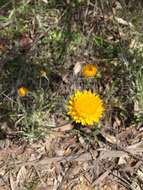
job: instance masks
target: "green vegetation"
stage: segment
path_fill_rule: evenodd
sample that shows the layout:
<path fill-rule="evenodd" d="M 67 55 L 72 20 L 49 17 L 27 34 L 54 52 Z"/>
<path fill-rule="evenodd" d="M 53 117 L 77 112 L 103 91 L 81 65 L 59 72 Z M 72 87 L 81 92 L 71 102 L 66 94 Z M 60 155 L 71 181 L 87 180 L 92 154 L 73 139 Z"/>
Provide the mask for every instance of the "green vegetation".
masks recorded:
<path fill-rule="evenodd" d="M 142 6 L 142 1 L 135 2 L 134 0 L 128 1 L 119 1 L 113 0 L 109 1 L 95 0 L 13 0 L 0 0 L 0 125 L 0 140 L 6 140 L 9 133 L 17 144 L 20 140 L 28 143 L 39 142 L 50 136 L 50 134 L 59 129 L 67 123 L 73 125 L 72 130 L 64 131 L 65 137 L 72 135 L 77 137 L 81 136 L 89 146 L 85 152 L 91 148 L 93 142 L 98 144 L 98 148 L 105 148 L 105 144 L 98 143 L 100 138 L 107 140 L 105 135 L 107 131 L 117 138 L 119 134 L 133 126 L 135 130 L 140 130 L 143 124 L 143 46 L 142 23 L 143 11 Z M 94 125 L 94 127 L 80 125 L 73 122 L 67 113 L 66 103 L 72 93 L 80 89 L 90 90 L 99 94 L 105 105 L 105 112 L 99 124 Z M 89 78 L 83 77 L 82 72 L 83 66 L 90 63 L 97 67 L 97 76 Z M 24 95 L 20 95 L 18 90 L 21 87 L 27 90 Z M 25 189 L 32 189 L 35 184 L 34 182 L 30 182 Z M 120 145 L 116 142 L 111 148 L 119 150 Z M 124 138 L 126 146 L 133 143 Z M 7 127 L 5 128 L 1 127 L 5 122 Z M 78 139 L 77 144 L 81 141 Z"/>
<path fill-rule="evenodd" d="M 130 35 L 136 36 L 135 40 L 138 35 L 137 31 L 130 29 L 125 25 L 123 29 L 131 32 L 123 39 L 119 39 L 118 32 L 120 23 L 115 23 L 115 20 L 110 18 L 104 13 L 107 18 L 104 22 L 104 31 L 102 28 L 101 18 L 96 18 L 99 28 L 94 29 L 94 23 L 91 18 L 86 15 L 86 19 L 90 22 L 85 23 L 84 13 L 79 9 L 87 6 L 93 15 L 95 14 L 93 4 L 89 5 L 87 1 L 74 1 L 70 2 L 62 1 L 36 1 L 33 3 L 30 1 L 12 1 L 8 3 L 4 1 L 1 4 L 2 13 L 0 17 L 1 23 L 1 29 L 0 33 L 1 37 L 1 61 L 3 62 L 2 73 L 0 77 L 1 83 L 1 104 L 2 114 L 1 119 L 5 118 L 9 118 L 20 132 L 29 135 L 32 133 L 36 135 L 39 128 L 39 134 L 43 134 L 41 130 L 45 131 L 49 125 L 48 119 L 51 115 L 58 114 L 64 118 L 66 117 L 64 109 L 56 107 L 62 104 L 57 101 L 64 102 L 66 97 L 70 94 L 70 86 L 75 82 L 71 75 L 71 68 L 75 65 L 78 60 L 86 62 L 92 62 L 95 58 L 95 62 L 98 66 L 98 78 L 89 82 L 88 87 L 99 91 L 104 97 L 105 101 L 110 109 L 118 108 L 121 112 L 126 113 L 123 119 L 128 120 L 130 114 L 130 107 L 133 107 L 134 99 L 130 97 L 130 92 L 134 94 L 137 90 L 137 101 L 139 101 L 140 109 L 142 109 L 142 69 L 135 71 L 141 66 L 131 66 L 133 59 L 139 59 L 140 48 L 134 48 L 134 50 L 128 47 L 130 40 Z M 28 96 L 22 98 L 18 96 L 17 91 L 19 87 L 24 85 L 29 91 Z M 69 81 L 66 85 L 63 79 L 67 72 Z M 129 78 L 136 82 L 136 90 L 133 86 L 133 82 L 129 81 Z M 63 96 L 60 88 L 67 89 Z M 105 30 L 110 26 L 111 35 L 108 36 L 109 31 Z M 40 75 L 41 70 L 45 72 L 45 77 Z M 81 14 L 81 17 L 76 20 L 76 14 Z M 95 84 L 95 89 L 91 86 Z M 84 80 L 82 82 L 86 87 Z M 136 20 L 135 16 L 132 20 Z M 98 9 L 100 12 L 100 5 Z M 130 11 L 128 15 L 130 18 Z M 107 3 L 109 7 L 111 6 Z"/>

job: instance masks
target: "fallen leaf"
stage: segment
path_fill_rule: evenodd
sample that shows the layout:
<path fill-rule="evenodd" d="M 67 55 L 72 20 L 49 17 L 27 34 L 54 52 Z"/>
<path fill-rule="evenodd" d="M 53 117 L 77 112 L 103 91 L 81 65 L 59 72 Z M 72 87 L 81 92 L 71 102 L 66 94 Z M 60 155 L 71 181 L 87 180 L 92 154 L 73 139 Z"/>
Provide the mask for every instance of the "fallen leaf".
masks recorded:
<path fill-rule="evenodd" d="M 131 145 L 126 148 L 127 151 L 133 154 L 135 154 L 142 153 L 143 151 L 143 141 L 140 142 L 132 145 Z"/>
<path fill-rule="evenodd" d="M 42 0 L 43 2 L 47 4 L 49 2 L 46 0 Z"/>
<path fill-rule="evenodd" d="M 143 171 L 141 169 L 140 171 L 140 167 L 137 171 L 137 174 L 140 179 L 143 180 Z"/>
<path fill-rule="evenodd" d="M 116 136 L 115 138 L 113 135 L 110 135 L 106 133 L 102 132 L 103 137 L 109 142 L 113 144 L 116 144 L 117 142 Z"/>
<path fill-rule="evenodd" d="M 28 35 L 27 34 L 23 34 L 23 35 L 20 40 L 19 43 L 20 47 L 28 49 L 26 48 L 29 48 L 32 42 L 32 41 Z"/>
<path fill-rule="evenodd" d="M 119 165 L 127 164 L 126 160 L 122 157 L 120 157 L 118 162 L 118 166 Z"/>
<path fill-rule="evenodd" d="M 25 180 L 27 176 L 27 171 L 25 167 L 26 166 L 22 166 L 19 171 L 17 175 L 16 183 L 19 184 L 19 183 L 23 183 Z"/>
<path fill-rule="evenodd" d="M 110 150 L 106 149 L 97 149 L 97 151 L 101 151 L 100 154 L 100 159 L 99 157 L 100 160 L 110 158 L 110 159 L 120 157 L 128 157 L 128 153 L 127 153 L 123 151 Z"/>
<path fill-rule="evenodd" d="M 6 49 L 4 45 L 5 44 L 0 43 L 0 52 L 5 52 L 6 50 Z"/>
<path fill-rule="evenodd" d="M 115 17 L 115 19 L 118 23 L 123 25 L 132 27 L 133 28 L 134 27 L 132 23 L 125 20 L 121 18 L 117 17 Z"/>
<path fill-rule="evenodd" d="M 79 140 L 80 143 L 84 148 L 87 147 L 87 145 L 84 138 L 81 136 L 80 135 Z"/>
<path fill-rule="evenodd" d="M 75 65 L 73 70 L 74 74 L 75 75 L 76 75 L 80 72 L 82 67 L 81 66 L 81 62 L 77 62 Z"/>

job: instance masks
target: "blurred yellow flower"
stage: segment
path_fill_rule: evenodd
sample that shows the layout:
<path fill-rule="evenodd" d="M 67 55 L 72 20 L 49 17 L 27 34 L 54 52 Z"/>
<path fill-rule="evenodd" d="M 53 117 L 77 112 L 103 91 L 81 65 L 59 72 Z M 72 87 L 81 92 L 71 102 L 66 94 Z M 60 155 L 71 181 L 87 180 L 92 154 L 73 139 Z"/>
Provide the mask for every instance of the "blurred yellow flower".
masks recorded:
<path fill-rule="evenodd" d="M 27 95 L 28 91 L 28 89 L 24 87 L 20 87 L 18 90 L 18 95 L 21 97 L 23 97 Z"/>
<path fill-rule="evenodd" d="M 76 91 L 75 94 L 70 97 L 67 104 L 68 112 L 68 116 L 69 114 L 76 123 L 80 123 L 83 125 L 93 125 L 94 123 L 98 123 L 103 114 L 104 110 L 103 102 L 97 94 L 93 93 L 90 91 L 85 90 L 83 91 Z"/>
<path fill-rule="evenodd" d="M 86 64 L 88 65 L 83 66 L 82 71 L 82 75 L 85 77 L 94 77 L 96 75 L 97 71 L 97 69 L 95 65 L 91 64 Z"/>

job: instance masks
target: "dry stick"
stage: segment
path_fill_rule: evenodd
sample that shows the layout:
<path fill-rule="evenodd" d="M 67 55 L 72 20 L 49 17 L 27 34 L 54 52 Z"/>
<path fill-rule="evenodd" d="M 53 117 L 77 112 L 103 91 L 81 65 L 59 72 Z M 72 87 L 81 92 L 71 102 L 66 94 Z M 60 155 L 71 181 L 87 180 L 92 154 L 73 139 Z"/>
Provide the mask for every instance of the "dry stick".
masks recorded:
<path fill-rule="evenodd" d="M 4 93 L 2 92 L 0 95 L 2 95 L 6 97 L 6 98 L 12 102 L 16 103 L 16 104 L 18 103 Z"/>
<path fill-rule="evenodd" d="M 65 158 L 66 157 L 60 157 L 46 158 L 42 160 L 38 161 L 38 160 L 29 161 L 21 162 L 17 162 L 19 161 L 12 163 L 10 163 L 10 165 L 21 166 L 21 165 L 24 166 L 30 166 L 45 165 L 50 164 L 54 162 L 59 162 L 64 161 L 68 162 L 76 160 L 76 161 L 85 162 L 83 161 L 88 161 L 92 160 L 92 158 L 90 154 L 91 153 L 85 152 L 83 153 L 74 155 L 74 156 L 72 155 Z"/>
<path fill-rule="evenodd" d="M 50 164 L 54 162 L 66 161 L 68 162 L 73 161 L 75 161 L 73 160 L 82 162 L 87 161 L 94 160 L 90 152 L 84 152 L 80 154 L 71 155 L 66 157 L 60 157 L 46 158 L 42 160 L 39 161 L 37 160 L 22 162 L 16 162 L 12 163 L 12 165 L 14 164 L 19 166 L 20 165 L 43 165 Z M 113 158 L 121 157 L 125 157 L 129 155 L 130 156 L 142 162 L 143 162 L 143 159 L 140 158 L 134 155 L 126 148 L 126 150 L 121 147 L 119 148 L 122 149 L 118 151 L 114 150 L 102 149 L 97 149 L 97 151 L 99 151 L 101 156 L 99 156 L 98 160 L 102 159 Z M 143 152 L 143 150 L 142 150 L 138 153 L 138 151 L 134 150 L 136 154 L 139 154 L 142 152 Z"/>

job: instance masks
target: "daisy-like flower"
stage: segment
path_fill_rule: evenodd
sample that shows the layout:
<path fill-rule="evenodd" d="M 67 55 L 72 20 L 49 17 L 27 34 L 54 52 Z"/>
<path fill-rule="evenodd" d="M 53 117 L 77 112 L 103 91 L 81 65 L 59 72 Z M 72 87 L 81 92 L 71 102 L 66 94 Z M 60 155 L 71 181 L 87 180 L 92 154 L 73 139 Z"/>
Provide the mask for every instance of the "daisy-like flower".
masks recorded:
<path fill-rule="evenodd" d="M 71 117 L 76 123 L 80 123 L 83 125 L 93 125 L 94 123 L 98 123 L 103 114 L 104 110 L 103 102 L 97 94 L 93 93 L 90 91 L 85 90 L 83 91 L 76 91 L 69 99 L 67 105 L 68 113 Z"/>
<path fill-rule="evenodd" d="M 24 87 L 20 87 L 18 90 L 18 95 L 21 97 L 23 97 L 27 95 L 28 91 L 28 89 Z"/>
<path fill-rule="evenodd" d="M 97 69 L 95 65 L 91 64 L 86 64 L 88 65 L 83 66 L 82 70 L 82 74 L 83 76 L 88 78 L 89 77 L 94 77 L 96 75 L 97 71 Z"/>

